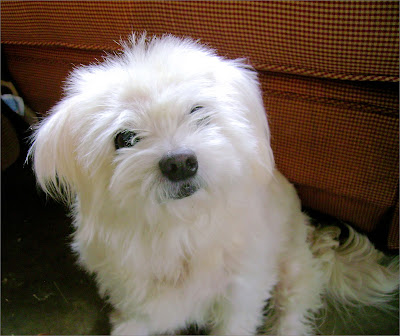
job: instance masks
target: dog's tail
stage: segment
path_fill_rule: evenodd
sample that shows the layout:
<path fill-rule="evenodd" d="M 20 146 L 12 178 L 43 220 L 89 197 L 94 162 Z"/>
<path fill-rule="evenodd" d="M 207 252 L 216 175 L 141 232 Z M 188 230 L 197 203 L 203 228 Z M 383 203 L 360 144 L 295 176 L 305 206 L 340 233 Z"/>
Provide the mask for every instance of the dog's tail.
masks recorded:
<path fill-rule="evenodd" d="M 399 260 L 398 256 L 389 258 L 375 248 L 366 236 L 358 233 L 348 225 L 345 225 L 344 231 L 348 231 L 347 239 L 340 239 L 342 229 L 336 226 L 331 226 L 316 228 L 313 232 L 311 240 L 311 249 L 314 255 L 319 262 L 323 272 L 327 296 L 335 302 L 345 305 L 349 305 L 362 304 L 382 307 L 391 300 L 393 291 L 394 293 L 399 285 Z"/>

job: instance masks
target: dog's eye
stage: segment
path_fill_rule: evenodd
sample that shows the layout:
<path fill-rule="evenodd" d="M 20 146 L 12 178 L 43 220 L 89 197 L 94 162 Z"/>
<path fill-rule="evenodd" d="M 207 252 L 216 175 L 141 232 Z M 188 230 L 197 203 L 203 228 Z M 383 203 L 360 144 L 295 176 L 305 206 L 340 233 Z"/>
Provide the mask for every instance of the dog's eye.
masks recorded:
<path fill-rule="evenodd" d="M 205 115 L 200 114 L 197 118 L 196 116 L 196 122 L 198 126 L 205 126 L 209 124 L 210 119 L 208 115 L 203 116 Z M 200 105 L 196 105 L 191 109 L 190 114 L 192 114 L 199 110 L 204 108 L 204 107 Z"/>
<path fill-rule="evenodd" d="M 136 134 L 135 132 L 127 130 L 125 130 L 118 133 L 115 138 L 115 148 L 118 149 L 126 147 L 131 147 L 141 140 Z"/>
<path fill-rule="evenodd" d="M 190 114 L 191 114 L 204 107 L 199 105 L 194 107 L 193 107 L 190 112 Z"/>

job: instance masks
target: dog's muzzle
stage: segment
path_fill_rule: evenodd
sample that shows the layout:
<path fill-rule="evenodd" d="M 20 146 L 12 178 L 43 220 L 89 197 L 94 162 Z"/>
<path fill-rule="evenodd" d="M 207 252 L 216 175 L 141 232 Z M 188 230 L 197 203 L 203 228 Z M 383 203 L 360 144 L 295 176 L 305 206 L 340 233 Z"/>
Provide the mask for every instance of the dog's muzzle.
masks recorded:
<path fill-rule="evenodd" d="M 175 192 L 171 197 L 175 199 L 179 199 L 187 197 L 196 192 L 198 188 L 195 184 L 191 182 L 192 178 L 196 175 L 198 168 L 198 162 L 195 153 L 189 149 L 176 149 L 178 150 L 171 151 L 164 155 L 159 162 L 159 167 L 163 175 L 170 181 L 175 184 L 177 188 Z"/>

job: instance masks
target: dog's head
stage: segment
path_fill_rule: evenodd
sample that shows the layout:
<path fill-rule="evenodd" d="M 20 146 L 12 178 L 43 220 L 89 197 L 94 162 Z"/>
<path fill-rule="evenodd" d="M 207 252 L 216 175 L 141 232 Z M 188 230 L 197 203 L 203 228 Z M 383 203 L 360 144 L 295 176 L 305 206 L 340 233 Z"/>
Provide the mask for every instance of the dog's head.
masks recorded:
<path fill-rule="evenodd" d="M 48 193 L 69 198 L 73 196 L 107 198 L 109 202 L 128 207 L 134 202 L 162 204 L 200 197 L 209 197 L 215 193 L 224 192 L 244 181 L 254 180 L 260 182 L 270 177 L 274 166 L 270 143 L 268 126 L 256 74 L 242 62 L 223 59 L 210 50 L 189 39 L 180 39 L 170 36 L 148 40 L 143 36 L 137 38 L 133 36 L 128 43 L 123 44 L 123 53 L 109 57 L 102 63 L 79 68 L 73 71 L 66 85 L 65 96 L 37 128 L 30 154 L 34 157 L 34 168 L 40 185 Z"/>

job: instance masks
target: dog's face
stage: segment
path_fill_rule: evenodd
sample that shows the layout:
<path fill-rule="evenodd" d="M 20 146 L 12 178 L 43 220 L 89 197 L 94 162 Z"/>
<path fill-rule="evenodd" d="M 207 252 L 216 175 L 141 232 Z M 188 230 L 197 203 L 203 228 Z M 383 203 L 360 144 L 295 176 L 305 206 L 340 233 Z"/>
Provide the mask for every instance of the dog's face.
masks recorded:
<path fill-rule="evenodd" d="M 217 194 L 223 195 L 231 188 L 245 180 L 267 179 L 273 168 L 273 160 L 269 142 L 269 132 L 256 75 L 239 61 L 229 61 L 218 57 L 211 51 L 193 42 L 168 36 L 146 42 L 144 36 L 136 40 L 133 36 L 130 46 L 125 44 L 123 54 L 109 58 L 104 63 L 76 69 L 69 78 L 65 97 L 53 110 L 38 129 L 32 149 L 37 177 L 43 188 L 50 193 L 74 194 L 105 198 L 121 207 L 130 207 L 133 201 L 137 203 L 167 204 L 197 198 L 209 198 Z"/>

